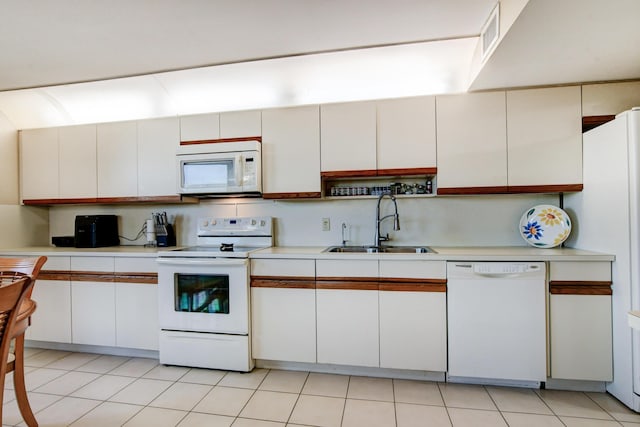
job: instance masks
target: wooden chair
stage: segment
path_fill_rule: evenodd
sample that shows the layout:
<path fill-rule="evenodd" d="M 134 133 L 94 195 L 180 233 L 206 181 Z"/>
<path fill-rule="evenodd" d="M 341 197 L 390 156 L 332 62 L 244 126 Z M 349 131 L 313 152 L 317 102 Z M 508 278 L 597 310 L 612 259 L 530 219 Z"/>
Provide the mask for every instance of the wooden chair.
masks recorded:
<path fill-rule="evenodd" d="M 21 303 L 16 320 L 16 324 L 13 329 L 12 338 L 15 338 L 13 355 L 14 385 L 18 406 L 22 416 L 29 427 L 38 426 L 29 403 L 26 388 L 24 376 L 24 349 L 25 331 L 31 323 L 31 316 L 36 310 L 36 302 L 31 299 L 31 296 L 38 274 L 48 258 L 43 256 L 33 258 L 0 258 L 0 277 L 4 276 L 9 277 L 16 275 L 27 275 L 32 279 L 32 283 L 29 287 Z"/>
<path fill-rule="evenodd" d="M 11 275 L 4 274 L 0 275 L 0 356 L 4 362 L 0 363 L 0 403 L 3 398 L 5 377 L 7 373 L 15 370 L 16 366 L 15 360 L 9 357 L 9 352 L 12 339 L 14 334 L 20 307 L 27 293 L 32 288 L 33 282 L 31 276 L 20 273 L 15 273 Z M 29 427 L 37 427 L 37 422 L 31 412 L 31 419 L 25 421 Z M 0 420 L 2 420 L 2 406 L 0 406 Z M 27 400 L 26 407 L 31 411 Z"/>

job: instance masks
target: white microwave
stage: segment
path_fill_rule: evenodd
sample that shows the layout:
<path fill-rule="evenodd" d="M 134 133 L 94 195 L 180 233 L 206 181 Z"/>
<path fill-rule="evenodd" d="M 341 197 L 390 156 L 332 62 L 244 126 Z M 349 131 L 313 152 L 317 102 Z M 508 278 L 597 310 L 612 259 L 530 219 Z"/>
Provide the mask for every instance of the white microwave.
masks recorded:
<path fill-rule="evenodd" d="M 261 144 L 257 141 L 245 141 L 241 142 L 203 143 L 196 144 L 180 145 L 176 157 L 178 173 L 178 193 L 181 194 L 202 197 L 248 196 L 259 197 L 262 191 L 261 168 Z"/>

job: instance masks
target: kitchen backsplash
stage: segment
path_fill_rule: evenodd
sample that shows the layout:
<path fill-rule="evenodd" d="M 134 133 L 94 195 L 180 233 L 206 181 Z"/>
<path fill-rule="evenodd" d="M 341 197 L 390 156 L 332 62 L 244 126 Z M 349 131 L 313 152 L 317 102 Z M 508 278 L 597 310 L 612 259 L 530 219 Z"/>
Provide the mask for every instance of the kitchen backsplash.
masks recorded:
<path fill-rule="evenodd" d="M 178 245 L 195 245 L 195 221 L 200 217 L 257 216 L 272 216 L 275 220 L 275 238 L 277 246 L 328 246 L 342 243 L 342 223 L 346 224 L 349 231 L 349 244 L 372 244 L 374 237 L 376 198 L 358 200 L 280 201 L 253 199 L 204 200 L 195 205 L 143 206 L 63 206 L 49 208 L 49 237 L 73 234 L 75 214 L 114 214 L 119 216 L 121 236 L 134 239 L 152 212 L 166 211 L 171 222 L 175 223 Z M 423 198 L 398 198 L 398 207 L 401 229 L 393 232 L 393 223 L 390 219 L 383 222 L 381 232 L 390 234 L 393 244 L 424 244 L 438 246 L 481 246 L 526 245 L 519 235 L 518 226 L 520 217 L 527 208 L 539 204 L 559 204 L 558 195 L 537 195 L 458 196 Z M 381 207 L 382 214 L 392 213 L 392 203 L 384 198 Z M 133 243 L 121 238 L 121 245 L 144 244 L 146 239 L 142 237 Z M 330 231 L 322 231 L 322 218 L 330 218 Z"/>

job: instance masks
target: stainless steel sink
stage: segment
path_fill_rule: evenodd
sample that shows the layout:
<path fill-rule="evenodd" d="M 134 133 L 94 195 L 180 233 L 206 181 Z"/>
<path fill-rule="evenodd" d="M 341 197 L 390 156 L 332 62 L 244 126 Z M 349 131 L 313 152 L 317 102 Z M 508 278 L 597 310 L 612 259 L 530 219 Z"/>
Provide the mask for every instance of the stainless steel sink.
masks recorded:
<path fill-rule="evenodd" d="M 371 246 L 330 246 L 322 252 L 337 253 L 400 253 L 407 254 L 411 253 L 432 254 L 436 253 L 434 250 L 427 246 L 383 246 L 379 247 Z"/>

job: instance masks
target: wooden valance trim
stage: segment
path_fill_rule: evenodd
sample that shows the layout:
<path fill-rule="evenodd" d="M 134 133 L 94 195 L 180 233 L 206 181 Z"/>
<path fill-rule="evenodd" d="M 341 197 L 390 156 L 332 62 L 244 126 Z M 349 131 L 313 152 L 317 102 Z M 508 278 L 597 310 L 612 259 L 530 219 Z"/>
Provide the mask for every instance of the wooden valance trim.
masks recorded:
<path fill-rule="evenodd" d="M 325 180 L 329 179 L 350 178 L 364 178 L 380 176 L 380 177 L 405 176 L 436 175 L 437 171 L 437 167 L 429 167 L 427 168 L 403 168 L 385 169 L 363 170 L 325 171 L 321 173 L 321 178 Z"/>
<path fill-rule="evenodd" d="M 583 184 L 564 184 L 560 185 L 541 185 L 519 186 L 508 186 L 509 193 L 515 194 L 522 193 L 551 193 L 574 192 L 579 192 L 583 190 Z"/>
<path fill-rule="evenodd" d="M 582 119 L 582 132 L 585 132 L 615 119 L 615 115 L 597 115 L 595 116 L 584 116 Z"/>
<path fill-rule="evenodd" d="M 377 170 L 346 170 L 342 171 L 329 171 L 321 172 L 321 178 L 324 179 L 351 178 L 366 177 L 373 177 L 377 176 Z"/>
<path fill-rule="evenodd" d="M 549 290 L 551 294 L 564 295 L 612 295 L 611 281 L 549 281 Z"/>
<path fill-rule="evenodd" d="M 185 145 L 210 144 L 220 143 L 237 142 L 253 141 L 262 142 L 262 136 L 249 136 L 247 137 L 225 138 L 203 140 L 183 141 L 180 142 L 180 145 L 184 146 Z"/>
<path fill-rule="evenodd" d="M 321 198 L 321 192 L 298 192 L 294 193 L 263 193 L 262 196 L 263 199 L 304 199 L 317 198 Z"/>
<path fill-rule="evenodd" d="M 470 195 L 493 194 L 512 194 L 535 193 L 552 193 L 575 192 L 583 191 L 583 184 L 563 184 L 559 185 L 538 185 L 516 186 L 473 187 L 437 187 L 437 195 Z"/>
<path fill-rule="evenodd" d="M 377 176 L 401 176 L 424 175 L 437 175 L 437 167 L 430 167 L 428 168 L 408 168 L 386 169 L 377 169 Z"/>
<path fill-rule="evenodd" d="M 489 194 L 506 194 L 509 192 L 507 186 L 489 186 L 485 187 L 444 187 L 446 188 L 438 187 L 437 190 L 437 195 L 466 195 Z"/>
<path fill-rule="evenodd" d="M 129 197 L 78 198 L 60 198 L 38 199 L 26 199 L 21 202 L 27 206 L 40 206 L 63 205 L 101 204 L 195 204 L 199 203 L 199 198 L 176 195 L 170 195 L 169 196 Z"/>

